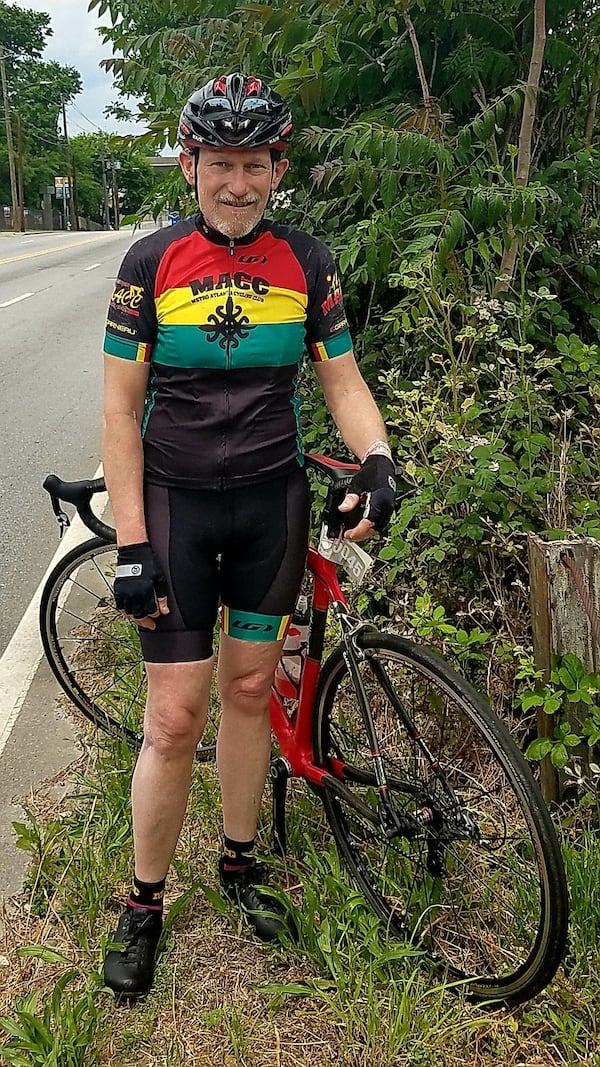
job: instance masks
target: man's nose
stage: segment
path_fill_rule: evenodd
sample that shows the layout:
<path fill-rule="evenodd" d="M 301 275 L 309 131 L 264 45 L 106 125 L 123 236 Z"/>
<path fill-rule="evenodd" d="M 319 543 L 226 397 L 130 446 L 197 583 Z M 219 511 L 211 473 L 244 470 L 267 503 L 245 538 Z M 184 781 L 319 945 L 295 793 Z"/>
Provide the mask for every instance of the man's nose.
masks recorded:
<path fill-rule="evenodd" d="M 231 193 L 238 197 L 242 197 L 248 192 L 249 188 L 248 179 L 243 167 L 239 167 L 234 169 L 230 174 L 228 183 Z"/>

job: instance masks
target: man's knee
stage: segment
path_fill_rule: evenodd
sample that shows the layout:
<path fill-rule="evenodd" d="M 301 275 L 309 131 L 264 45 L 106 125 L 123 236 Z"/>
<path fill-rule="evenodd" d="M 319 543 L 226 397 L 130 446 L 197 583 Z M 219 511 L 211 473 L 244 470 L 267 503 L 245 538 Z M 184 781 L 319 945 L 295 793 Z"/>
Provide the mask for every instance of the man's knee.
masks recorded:
<path fill-rule="evenodd" d="M 246 709 L 250 712 L 262 713 L 268 700 L 272 683 L 273 672 L 267 673 L 255 670 L 244 675 L 227 678 L 219 677 L 219 689 L 223 706 L 231 704 Z"/>
<path fill-rule="evenodd" d="M 155 754 L 165 759 L 174 759 L 188 755 L 194 752 L 202 734 L 204 724 L 199 721 L 198 715 L 183 706 L 177 709 L 171 707 L 162 711 L 158 709 L 148 709 L 144 726 L 144 745 L 153 749 Z"/>

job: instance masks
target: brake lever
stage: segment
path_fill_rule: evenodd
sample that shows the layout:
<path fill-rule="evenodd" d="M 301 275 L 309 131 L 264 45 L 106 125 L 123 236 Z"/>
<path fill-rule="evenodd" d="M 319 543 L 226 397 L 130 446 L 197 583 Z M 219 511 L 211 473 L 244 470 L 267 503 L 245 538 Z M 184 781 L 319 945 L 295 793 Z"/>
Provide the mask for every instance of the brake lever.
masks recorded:
<path fill-rule="evenodd" d="M 59 540 L 62 539 L 64 533 L 70 526 L 70 520 L 68 515 L 61 507 L 60 499 L 51 494 L 51 501 L 54 513 L 59 526 Z"/>

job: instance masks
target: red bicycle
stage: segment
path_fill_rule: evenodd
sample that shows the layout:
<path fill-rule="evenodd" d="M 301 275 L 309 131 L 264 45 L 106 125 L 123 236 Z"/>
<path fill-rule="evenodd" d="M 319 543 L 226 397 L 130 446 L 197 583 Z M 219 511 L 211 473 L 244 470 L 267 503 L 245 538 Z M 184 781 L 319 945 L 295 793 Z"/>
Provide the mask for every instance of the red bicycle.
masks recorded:
<path fill-rule="evenodd" d="M 319 796 L 342 860 L 390 937 L 418 943 L 450 980 L 459 982 L 473 999 L 513 1006 L 539 993 L 553 977 L 562 959 L 567 936 L 568 908 L 565 874 L 554 827 L 529 767 L 505 726 L 498 720 L 483 697 L 436 653 L 394 633 L 383 632 L 351 612 L 339 583 L 338 567 L 358 581 L 369 562 L 361 547 L 328 536 L 328 517 L 336 515 L 341 486 L 354 467 L 315 455 L 305 456 L 307 466 L 330 483 L 319 545 L 309 549 L 303 594 L 309 605 L 310 624 L 296 700 L 273 688 L 270 714 L 278 751 L 272 762 L 275 849 L 286 851 L 285 802 L 289 777 L 303 778 Z M 50 574 L 41 599 L 40 624 L 44 650 L 55 677 L 78 709 L 97 727 L 140 747 L 146 679 L 136 630 L 114 608 L 115 531 L 92 512 L 91 498 L 105 489 L 103 480 L 65 483 L 53 475 L 44 481 L 62 530 L 70 522 L 59 502 L 71 502 L 95 537 L 70 551 Z M 216 724 L 211 721 L 198 751 L 199 760 L 213 758 Z M 340 640 L 324 659 L 329 624 L 336 623 Z"/>

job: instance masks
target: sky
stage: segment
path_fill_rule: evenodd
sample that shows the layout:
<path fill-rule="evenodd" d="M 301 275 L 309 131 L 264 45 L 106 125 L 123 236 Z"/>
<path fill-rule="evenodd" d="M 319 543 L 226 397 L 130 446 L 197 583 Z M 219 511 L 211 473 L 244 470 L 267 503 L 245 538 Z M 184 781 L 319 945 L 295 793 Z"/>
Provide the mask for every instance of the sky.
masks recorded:
<path fill-rule="evenodd" d="M 98 18 L 97 11 L 87 12 L 88 0 L 19 0 L 14 6 L 46 12 L 50 17 L 53 34 L 49 39 L 42 56 L 46 60 L 53 60 L 76 68 L 81 73 L 83 89 L 72 105 L 67 107 L 67 122 L 69 135 L 75 136 L 83 132 L 95 132 L 99 129 L 123 134 L 144 132 L 144 126 L 133 122 L 122 122 L 104 117 L 103 110 L 107 105 L 116 101 L 117 95 L 113 88 L 112 75 L 99 67 L 100 60 L 111 57 L 111 48 L 103 43 L 96 28 L 109 17 Z M 125 101 L 134 110 L 133 102 Z"/>

